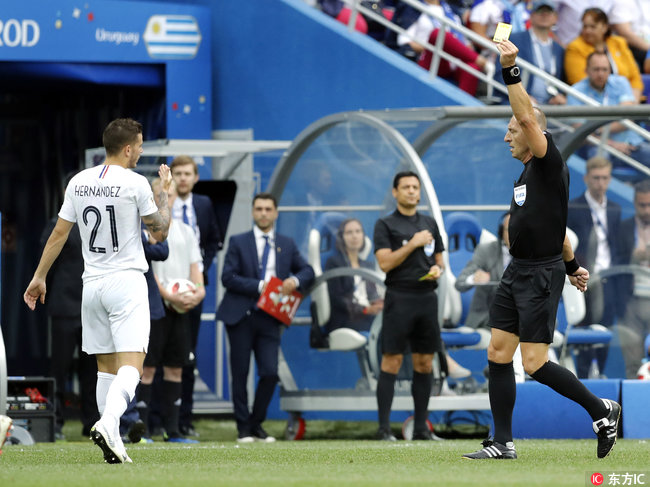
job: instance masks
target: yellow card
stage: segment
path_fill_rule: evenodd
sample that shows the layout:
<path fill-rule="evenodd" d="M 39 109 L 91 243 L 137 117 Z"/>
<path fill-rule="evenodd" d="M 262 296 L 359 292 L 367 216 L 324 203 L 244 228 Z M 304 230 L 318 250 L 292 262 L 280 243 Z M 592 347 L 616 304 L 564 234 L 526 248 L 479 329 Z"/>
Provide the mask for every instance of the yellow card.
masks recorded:
<path fill-rule="evenodd" d="M 424 275 L 419 278 L 418 281 L 422 281 L 432 276 L 432 274 L 428 273 Z"/>
<path fill-rule="evenodd" d="M 493 37 L 493 41 L 498 43 L 504 40 L 508 40 L 510 34 L 512 30 L 512 25 L 503 22 L 499 22 L 496 29 Z"/>

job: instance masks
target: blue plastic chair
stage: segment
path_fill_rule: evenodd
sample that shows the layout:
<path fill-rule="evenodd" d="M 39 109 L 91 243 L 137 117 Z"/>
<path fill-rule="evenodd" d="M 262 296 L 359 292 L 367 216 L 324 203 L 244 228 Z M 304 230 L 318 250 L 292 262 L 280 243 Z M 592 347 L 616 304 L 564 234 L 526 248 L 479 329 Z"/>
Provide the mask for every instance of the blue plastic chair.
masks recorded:
<path fill-rule="evenodd" d="M 470 213 L 464 212 L 454 212 L 447 215 L 445 219 L 445 227 L 448 237 L 448 249 L 450 271 L 456 276 L 460 274 L 465 266 L 471 259 L 475 249 L 479 242 L 482 231 L 482 226 L 476 217 Z M 458 330 L 442 329 L 442 339 L 448 347 L 462 347 L 476 345 L 481 339 L 481 335 L 476 332 L 459 332 Z M 462 326 L 468 313 L 474 290 L 460 294 L 462 311 L 457 327 Z M 454 289 L 449 292 L 458 292 Z"/>

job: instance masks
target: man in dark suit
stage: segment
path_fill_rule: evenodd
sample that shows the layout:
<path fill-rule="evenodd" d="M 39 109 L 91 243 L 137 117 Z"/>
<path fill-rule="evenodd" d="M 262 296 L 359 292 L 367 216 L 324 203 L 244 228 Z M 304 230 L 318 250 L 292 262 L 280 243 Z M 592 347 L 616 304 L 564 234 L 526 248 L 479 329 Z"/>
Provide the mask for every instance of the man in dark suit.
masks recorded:
<path fill-rule="evenodd" d="M 617 238 L 619 231 L 621 216 L 621 206 L 605 197 L 611 179 L 612 163 L 604 157 L 596 156 L 587 161 L 584 179 L 587 189 L 582 195 L 569 202 L 568 209 L 567 226 L 577 234 L 579 244 L 575 250 L 576 258 L 597 276 L 598 272 L 619 263 Z M 592 279 L 585 295 L 586 313 L 582 325 L 597 323 L 610 327 L 615 323 L 617 304 L 616 287 L 612 279 Z M 608 348 L 588 349 L 578 354 L 577 363 L 578 376 L 584 378 L 588 376 L 589 367 L 595 354 L 601 371 L 605 364 Z"/>
<path fill-rule="evenodd" d="M 645 356 L 650 354 L 650 350 L 644 349 L 644 341 L 650 332 L 650 278 L 640 274 L 628 275 L 620 279 L 620 302 L 624 307 L 623 325 L 631 332 L 630 346 L 624 348 L 626 367 L 626 375 L 630 378 L 636 378 L 635 372 L 641 364 L 641 359 Z M 650 268 L 650 179 L 645 179 L 635 185 L 635 193 L 634 197 L 635 215 L 621 223 L 618 242 L 621 262 L 622 265 L 635 265 L 645 268 Z"/>
<path fill-rule="evenodd" d="M 173 219 L 181 220 L 192 227 L 198 239 L 203 259 L 202 267 L 204 283 L 208 285 L 208 273 L 217 252 L 221 249 L 222 241 L 222 236 L 211 199 L 207 196 L 191 192 L 199 178 L 196 162 L 189 156 L 181 155 L 174 158 L 170 166 L 173 178 L 176 185 L 178 197 L 175 201 L 172 210 Z M 203 306 L 203 300 L 199 305 L 189 311 L 189 316 L 191 336 L 191 359 L 187 365 L 183 367 L 182 376 L 182 390 L 179 426 L 181 434 L 188 436 L 196 436 L 192 421 L 193 394 L 195 379 L 194 371 L 196 366 L 195 356 Z"/>
<path fill-rule="evenodd" d="M 595 274 L 602 270 L 619 263 L 617 235 L 618 237 L 621 218 L 621 206 L 607 198 L 606 193 L 611 179 L 612 163 L 604 157 L 595 156 L 587 161 L 584 179 L 587 189 L 583 194 L 569 202 L 567 225 L 578 236 L 578 245 L 575 251 L 576 258 L 585 264 L 590 271 Z M 600 288 L 597 278 L 591 282 L 585 296 L 587 308 L 584 324 L 599 323 L 609 327 L 614 323 L 616 311 L 615 304 L 616 300 L 614 289 L 604 279 Z"/>
<path fill-rule="evenodd" d="M 534 0 L 532 4 L 530 19 L 530 30 L 514 33 L 510 36 L 510 40 L 519 48 L 518 56 L 559 79 L 564 79 L 564 48 L 552 38 L 552 29 L 558 18 L 555 0 Z M 544 104 L 561 105 L 566 104 L 566 97 L 554 87 L 545 83 L 541 78 L 530 76 L 526 87 L 527 91 L 537 104 Z M 496 67 L 495 80 L 503 82 L 500 66 Z"/>
<path fill-rule="evenodd" d="M 485 285 L 490 282 L 495 283 L 501 280 L 505 268 L 511 259 L 509 252 L 508 226 L 510 214 L 506 213 L 503 217 L 498 230 L 498 240 L 479 244 L 476 248 L 472 257 L 458 277 L 455 284 L 456 289 L 460 292 L 465 292 L 476 286 L 471 302 L 465 324 L 473 328 L 489 328 L 489 309 L 496 293 L 496 286 Z"/>
<path fill-rule="evenodd" d="M 314 272 L 301 255 L 292 239 L 275 233 L 274 224 L 278 216 L 277 203 L 275 197 L 269 193 L 260 193 L 254 197 L 252 211 L 255 225 L 252 231 L 232 236 L 229 242 L 221 279 L 227 291 L 217 311 L 217 319 L 225 322 L 230 345 L 230 360 L 234 409 L 238 432 L 238 442 L 245 443 L 256 441 L 271 442 L 276 440 L 265 432 L 262 426 L 278 380 L 278 353 L 280 342 L 281 322 L 257 308 L 256 303 L 270 277 L 275 276 L 283 280 L 282 294 L 289 294 L 298 288 L 306 289 L 314 279 Z M 247 387 L 251 352 L 254 352 L 259 376 L 252 412 L 249 412 Z"/>

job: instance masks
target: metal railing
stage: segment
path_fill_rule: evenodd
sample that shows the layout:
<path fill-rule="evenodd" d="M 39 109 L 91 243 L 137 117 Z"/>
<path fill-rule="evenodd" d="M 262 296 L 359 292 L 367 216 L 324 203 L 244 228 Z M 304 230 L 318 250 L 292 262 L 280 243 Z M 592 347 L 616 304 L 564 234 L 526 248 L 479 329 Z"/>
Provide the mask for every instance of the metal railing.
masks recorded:
<path fill-rule="evenodd" d="M 435 46 L 426 41 L 423 46 L 434 53 L 429 71 L 432 77 L 437 77 L 441 58 L 446 60 L 466 71 L 500 92 L 507 93 L 507 89 L 505 85 L 496 81 L 491 77 L 447 53 L 443 50 L 445 35 L 448 31 L 458 32 L 476 44 L 498 55 L 498 50 L 495 44 L 482 36 L 464 26 L 459 25 L 437 12 L 431 7 L 416 0 L 400 0 L 413 8 L 434 18 L 440 23 L 440 27 Z M 522 80 L 525 84 L 531 75 L 539 77 L 546 83 L 558 89 L 561 93 L 574 97 L 589 106 L 602 106 L 599 102 L 580 92 L 526 60 L 517 57 L 517 64 L 522 70 Z M 348 24 L 349 30 L 354 31 L 357 17 L 360 13 L 370 19 L 397 33 L 414 39 L 407 31 L 372 10 L 361 5 L 360 0 L 342 0 L 352 11 Z M 600 139 L 589 134 L 585 139 L 591 144 L 599 146 L 599 150 L 613 155 L 635 169 L 650 177 L 650 169 L 626 154 L 608 145 L 606 135 Z M 628 119 L 620 120 L 624 126 L 638 134 L 646 140 L 650 142 L 650 132 Z M 574 132 L 576 127 L 553 120 L 554 124 L 569 132 Z"/>

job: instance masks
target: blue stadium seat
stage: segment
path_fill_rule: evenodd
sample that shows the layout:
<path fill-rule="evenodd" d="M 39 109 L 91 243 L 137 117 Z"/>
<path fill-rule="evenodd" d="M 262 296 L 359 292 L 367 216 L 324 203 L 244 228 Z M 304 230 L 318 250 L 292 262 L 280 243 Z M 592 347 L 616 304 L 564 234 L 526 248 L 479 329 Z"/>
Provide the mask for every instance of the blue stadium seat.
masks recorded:
<path fill-rule="evenodd" d="M 452 212 L 445 217 L 445 227 L 448 237 L 448 249 L 450 271 L 455 276 L 459 275 L 471 258 L 478 243 L 483 229 L 477 218 L 472 214 L 465 212 Z M 460 319 L 453 329 L 443 328 L 441 332 L 443 341 L 447 347 L 463 347 L 475 345 L 480 342 L 481 336 L 478 332 L 461 329 L 469 309 L 474 290 L 459 294 L 462 307 Z M 458 293 L 452 285 L 448 292 Z"/>
<path fill-rule="evenodd" d="M 588 348 L 608 346 L 612 339 L 612 332 L 602 325 L 596 324 L 592 324 L 588 326 L 574 326 L 581 322 L 584 318 L 586 310 L 585 306 L 584 295 L 573 286 L 569 282 L 567 277 L 558 309 L 556 331 L 562 334 L 564 338 L 562 345 L 562 352 L 560 355 L 560 362 L 575 372 L 572 361 L 567 361 L 567 352 L 572 357 L 575 350 Z"/>

